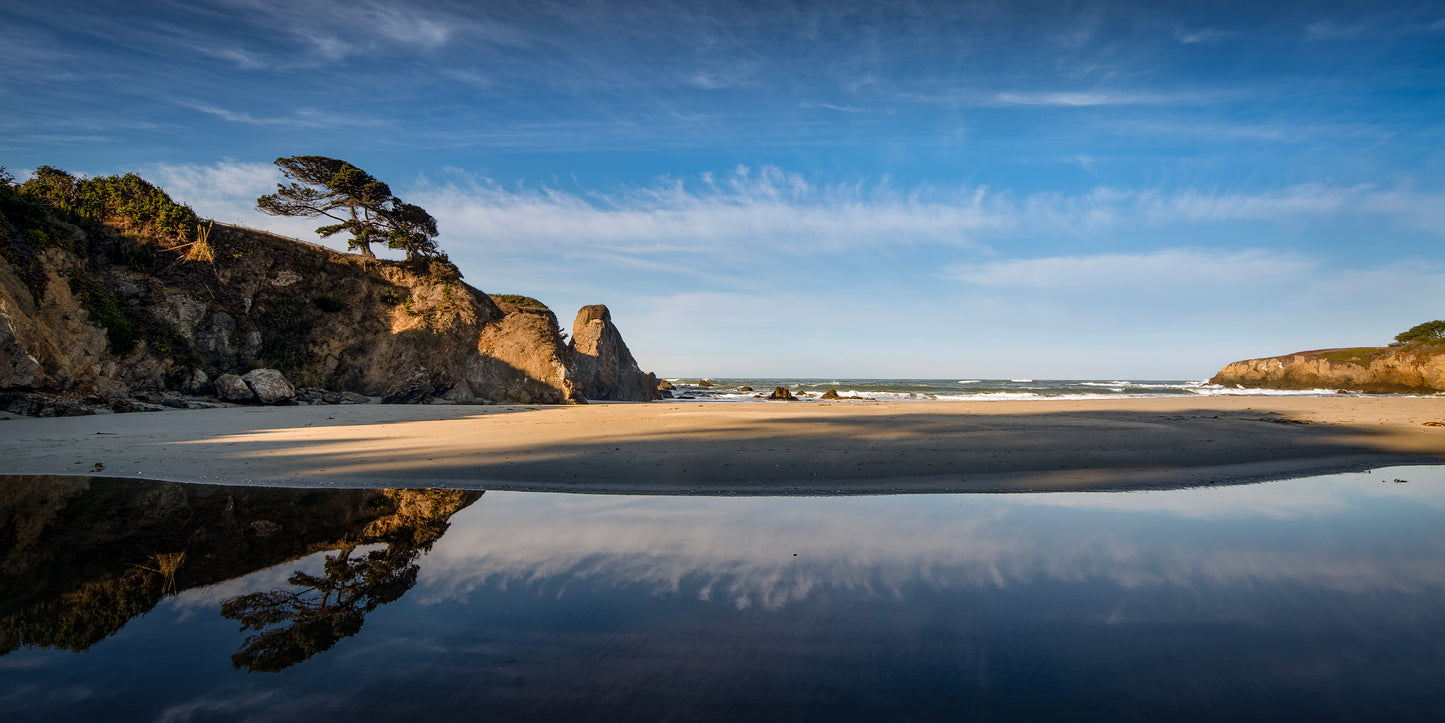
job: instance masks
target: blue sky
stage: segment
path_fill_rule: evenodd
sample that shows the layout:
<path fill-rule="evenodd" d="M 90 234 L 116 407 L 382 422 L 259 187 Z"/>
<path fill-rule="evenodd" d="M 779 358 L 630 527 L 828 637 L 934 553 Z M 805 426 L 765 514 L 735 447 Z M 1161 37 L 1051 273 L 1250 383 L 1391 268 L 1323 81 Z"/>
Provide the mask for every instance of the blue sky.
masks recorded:
<path fill-rule="evenodd" d="M 359 165 L 438 217 L 441 243 L 474 286 L 496 293 L 527 293 L 550 303 L 567 327 L 577 306 L 606 302 L 642 366 L 665 375 L 1204 378 L 1230 360 L 1313 348 L 1383 343 L 1411 325 L 1445 315 L 1445 5 L 1439 3 L 869 2 L 419 2 L 210 0 L 0 3 L 0 162 L 19 176 L 43 163 L 90 175 L 138 171 L 204 215 L 312 239 L 314 223 L 257 215 L 253 199 L 274 189 L 276 156 L 327 154 Z"/>

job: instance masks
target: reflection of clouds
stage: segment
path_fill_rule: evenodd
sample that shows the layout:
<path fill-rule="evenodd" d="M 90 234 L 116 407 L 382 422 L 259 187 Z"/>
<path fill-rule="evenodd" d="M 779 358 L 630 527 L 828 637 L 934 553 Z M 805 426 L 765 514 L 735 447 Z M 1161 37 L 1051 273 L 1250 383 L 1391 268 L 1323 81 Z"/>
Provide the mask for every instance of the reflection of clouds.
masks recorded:
<path fill-rule="evenodd" d="M 1406 592 L 1445 587 L 1445 542 L 1434 534 L 1408 553 L 1371 543 L 1387 532 L 1351 520 L 1384 498 L 1439 500 L 1440 484 L 1381 485 L 1374 473 L 1214 489 L 1091 495 L 952 495 L 834 498 L 599 497 L 497 492 L 453 518 L 453 527 L 423 562 L 418 600 L 464 597 L 477 587 L 520 588 L 561 597 L 573 583 L 641 587 L 653 595 L 683 595 L 737 606 L 774 608 L 835 591 L 881 597 L 901 597 L 915 588 L 1009 587 L 1043 581 L 1111 584 L 1124 587 L 1169 586 L 1182 589 L 1284 584 L 1348 593 L 1388 590 Z"/>
<path fill-rule="evenodd" d="M 92 686 L 80 684 L 47 686 L 31 683 L 20 683 L 0 688 L 0 709 L 19 712 L 19 719 L 24 719 L 24 711 L 46 711 L 60 708 L 91 698 L 97 694 L 97 689 Z"/>
<path fill-rule="evenodd" d="M 248 679 L 241 684 L 215 693 L 200 696 L 165 708 L 156 719 L 160 723 L 179 723 L 183 721 L 222 719 L 294 719 L 299 711 L 322 711 L 342 709 L 349 699 L 347 690 L 333 690 L 326 692 L 311 691 L 301 695 L 265 689 Z"/>
<path fill-rule="evenodd" d="M 186 620 L 198 613 L 206 615 L 212 614 L 223 599 L 257 591 L 290 587 L 287 581 L 296 570 L 305 570 L 317 574 L 322 568 L 328 551 L 314 553 L 241 576 L 203 587 L 184 590 L 177 595 L 165 599 L 159 604 L 172 608 L 180 620 Z"/>
<path fill-rule="evenodd" d="M 1019 495 L 1019 503 L 1085 509 L 1168 514 L 1187 518 L 1208 519 L 1267 517 L 1281 520 L 1323 516 L 1347 510 L 1361 497 L 1395 499 L 1445 509 L 1445 466 L 1391 467 L 1360 473 L 1349 473 L 1239 486 L 1228 485 L 1201 487 L 1164 492 L 1057 493 Z M 1407 479 L 1410 484 L 1394 484 L 1393 479 Z"/>

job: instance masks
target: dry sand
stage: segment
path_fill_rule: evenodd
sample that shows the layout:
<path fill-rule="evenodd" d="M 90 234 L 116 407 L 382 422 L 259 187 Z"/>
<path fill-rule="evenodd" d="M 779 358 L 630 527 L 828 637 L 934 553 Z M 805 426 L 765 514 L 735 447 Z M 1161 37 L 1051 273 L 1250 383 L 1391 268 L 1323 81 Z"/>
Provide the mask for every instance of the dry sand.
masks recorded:
<path fill-rule="evenodd" d="M 575 407 L 517 406 L 332 406 L 224 409 L 0 421 L 0 474 L 93 474 L 109 476 L 237 484 L 345 487 L 423 487 L 637 493 L 791 494 L 1132 489 L 1242 482 L 1402 464 L 1445 464 L 1445 428 L 1425 425 L 1445 420 L 1445 399 L 1373 397 L 1187 397 L 1127 400 L 891 403 L 860 402 L 595 404 Z"/>

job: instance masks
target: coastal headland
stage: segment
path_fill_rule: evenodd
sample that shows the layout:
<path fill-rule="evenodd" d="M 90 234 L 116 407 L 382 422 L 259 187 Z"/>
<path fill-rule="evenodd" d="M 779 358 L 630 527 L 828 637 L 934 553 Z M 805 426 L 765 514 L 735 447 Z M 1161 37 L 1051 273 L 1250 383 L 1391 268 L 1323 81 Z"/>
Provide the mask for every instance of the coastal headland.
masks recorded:
<path fill-rule="evenodd" d="M 1436 397 L 1228 397 L 956 402 L 710 403 L 674 402 L 572 406 L 512 405 L 367 405 L 255 407 L 0 421 L 0 474 L 79 474 L 211 483 L 358 488 L 446 488 L 652 494 L 814 495 L 949 492 L 1102 491 L 1239 483 L 1403 464 L 1445 464 L 1445 402 Z"/>

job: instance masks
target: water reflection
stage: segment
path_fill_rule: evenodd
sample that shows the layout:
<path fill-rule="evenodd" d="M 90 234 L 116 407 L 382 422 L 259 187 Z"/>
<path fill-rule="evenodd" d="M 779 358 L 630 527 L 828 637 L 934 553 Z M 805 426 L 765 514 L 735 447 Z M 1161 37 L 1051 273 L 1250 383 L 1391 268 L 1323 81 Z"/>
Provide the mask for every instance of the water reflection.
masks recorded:
<path fill-rule="evenodd" d="M 320 576 L 297 569 L 287 581 L 289 586 L 227 598 L 221 605 L 221 616 L 241 622 L 243 630 L 261 631 L 247 638 L 241 650 L 230 657 L 235 667 L 260 672 L 276 672 L 330 649 L 341 639 L 359 633 L 366 613 L 398 599 L 415 585 L 419 569 L 415 561 L 445 529 L 444 518 L 431 517 L 425 531 L 431 532 L 419 546 L 416 526 L 392 530 L 384 548 L 357 553 L 355 544 L 347 544 L 337 554 L 327 555 Z"/>
<path fill-rule="evenodd" d="M 1245 486 L 1147 493 L 788 498 L 621 497 L 502 493 L 428 491 L 247 489 L 97 480 L 0 480 L 0 642 L 0 707 L 18 718 L 143 718 L 458 717 L 483 709 L 501 718 L 774 718 L 801 717 L 1149 719 L 1429 717 L 1445 700 L 1436 680 L 1445 663 L 1445 468 L 1410 468 Z"/>
<path fill-rule="evenodd" d="M 1445 501 L 1445 479 L 1422 468 L 1406 473 L 1339 476 L 1236 487 L 1202 488 L 1155 493 L 900 496 L 873 498 L 728 498 L 699 501 L 687 498 L 618 498 L 493 492 L 488 506 L 473 510 L 429 562 L 429 582 L 421 592 L 428 600 L 464 596 L 478 587 L 557 589 L 584 579 L 641 586 L 655 594 L 675 594 L 769 609 L 804 600 L 823 588 L 898 598 L 909 586 L 1003 588 L 1042 582 L 1109 581 L 1117 585 L 1230 586 L 1282 583 L 1353 593 L 1387 590 L 1413 592 L 1445 586 L 1445 537 L 1433 530 Z M 1415 477 L 1414 484 L 1393 483 L 1398 474 Z M 1344 525 L 1321 535 L 1321 525 Z"/>
<path fill-rule="evenodd" d="M 27 645 L 83 652 L 120 630 L 130 620 L 151 611 L 166 596 L 232 579 L 322 550 L 337 549 L 320 577 L 297 570 L 291 581 L 299 590 L 280 589 L 240 596 L 221 605 L 223 614 L 263 633 L 248 640 L 233 659 L 238 667 L 274 671 L 328 648 L 338 639 L 358 632 L 364 613 L 402 596 L 416 581 L 415 559 L 442 535 L 452 514 L 482 496 L 480 492 L 421 490 L 363 490 L 337 491 L 209 486 L 98 478 L 14 477 L 0 481 L 0 540 L 6 549 L 0 574 L 0 656 Z M 377 543 L 386 546 L 351 559 L 356 546 Z"/>

